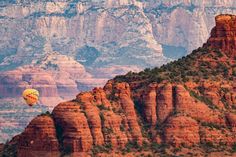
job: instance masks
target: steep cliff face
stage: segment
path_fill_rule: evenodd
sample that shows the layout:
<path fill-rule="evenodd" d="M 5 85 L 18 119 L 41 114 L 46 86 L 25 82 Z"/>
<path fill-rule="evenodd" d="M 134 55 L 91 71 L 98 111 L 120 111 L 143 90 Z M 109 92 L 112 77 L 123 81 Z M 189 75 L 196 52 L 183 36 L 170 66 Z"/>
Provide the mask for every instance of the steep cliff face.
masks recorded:
<path fill-rule="evenodd" d="M 194 49 L 200 47 L 207 39 L 211 29 L 214 25 L 214 16 L 221 13 L 236 13 L 234 9 L 236 5 L 233 0 L 225 1 L 190 1 L 181 0 L 177 1 L 173 0 L 164 1 L 160 0 L 154 1 L 121 0 L 123 1 L 107 0 L 105 1 L 57 1 L 53 2 L 47 1 L 40 1 L 33 3 L 29 1 L 8 2 L 2 2 L 0 16 L 1 14 L 1 30 L 4 35 L 1 46 L 1 55 L 0 59 L 2 68 L 10 68 L 24 64 L 29 64 L 35 57 L 39 59 L 45 53 L 49 53 L 50 49 L 57 52 L 75 57 L 80 62 L 88 66 L 98 65 L 102 66 L 111 65 L 138 65 L 139 67 L 156 66 L 167 61 L 163 58 L 161 45 L 164 46 L 165 51 L 169 52 L 172 57 L 179 56 L 190 52 Z M 94 58 L 83 55 L 83 51 L 90 51 L 87 47 L 92 47 Z M 183 51 L 178 54 L 171 54 L 174 47 Z"/>
<path fill-rule="evenodd" d="M 35 154 L 40 154 L 40 151 L 46 152 L 46 155 L 53 154 L 58 154 L 59 149 L 59 145 L 56 134 L 56 131 L 53 119 L 48 116 L 40 116 L 32 120 L 25 130 L 24 134 L 21 135 L 19 139 L 20 143 L 18 145 L 20 149 L 17 153 L 18 156 L 32 156 Z"/>
<path fill-rule="evenodd" d="M 6 33 L 2 47 L 7 47 L 12 39 L 8 37 L 17 36 L 21 36 L 21 39 L 15 39 L 16 46 L 12 45 L 16 50 L 16 51 L 11 57 L 7 58 L 4 57 L 1 65 L 4 68 L 12 64 L 29 64 L 34 57 L 39 58 L 49 51 L 50 49 L 54 51 L 74 57 L 77 61 L 82 63 L 87 66 L 106 66 L 111 64 L 116 65 L 136 65 L 143 67 L 153 65 L 160 65 L 166 61 L 162 54 L 161 46 L 157 43 L 153 36 L 152 27 L 148 19 L 139 6 L 124 2 L 117 5 L 110 5 L 111 2 L 104 3 L 72 1 L 70 2 L 49 2 L 36 2 L 32 8 L 31 2 L 21 2 L 14 4 L 4 6 L 1 12 L 2 19 L 2 23 L 6 29 Z M 13 33 L 9 26 L 19 28 Z M 95 58 L 91 58 L 85 52 L 91 53 Z M 25 26 L 30 31 L 28 32 L 24 31 Z M 153 62 L 158 59 L 161 62 Z M 127 56 L 129 56 L 130 60 L 127 60 Z M 21 60 L 23 56 L 26 60 Z M 140 60 L 144 61 L 137 64 Z"/>
<path fill-rule="evenodd" d="M 236 9 L 229 9 L 230 6 L 234 8 L 236 4 L 234 1 L 225 1 L 227 0 L 219 1 L 212 0 L 212 1 L 178 0 L 179 1 L 171 0 L 166 1 L 162 0 L 147 2 L 145 4 L 145 13 L 149 18 L 152 24 L 155 39 L 164 46 L 165 51 L 171 51 L 167 54 L 170 55 L 172 51 L 172 53 L 178 52 L 178 48 L 180 54 L 184 52 L 190 53 L 192 50 L 202 46 L 202 45 L 208 38 L 211 30 L 214 25 L 214 18 L 216 15 L 224 13 L 235 14 Z"/>
<path fill-rule="evenodd" d="M 234 156 L 236 141 L 235 129 L 236 119 L 236 108 L 235 104 L 236 100 L 235 68 L 236 62 L 234 56 L 235 51 L 234 46 L 230 46 L 232 41 L 235 37 L 235 16 L 231 15 L 222 15 L 216 17 L 216 26 L 213 30 L 210 38 L 203 48 L 196 50 L 191 54 L 177 61 L 165 65 L 160 68 L 148 69 L 139 73 L 129 73 L 123 76 L 119 76 L 107 82 L 104 88 L 95 88 L 91 91 L 79 93 L 74 100 L 67 102 L 61 103 L 55 107 L 51 114 L 36 117 L 19 137 L 17 149 L 19 156 L 24 157 L 28 150 L 39 151 L 41 155 L 50 153 L 67 154 L 74 156 L 107 155 L 107 153 L 115 152 L 124 155 L 131 151 L 134 155 L 141 151 L 153 156 L 162 154 L 171 155 L 178 153 L 185 155 L 205 156 L 210 154 L 210 152 L 222 152 L 230 156 Z M 216 41 L 225 43 L 224 47 L 213 47 Z M 38 130 L 42 130 L 34 137 L 32 144 L 27 144 Z M 54 143 L 52 147 L 41 147 L 49 143 Z M 219 67 L 217 74 L 213 71 L 215 67 Z M 217 64 L 219 63 L 224 66 L 223 71 Z M 180 77 L 176 71 L 180 71 L 182 74 Z M 222 23 L 222 19 L 227 19 L 227 22 Z M 206 61 L 210 62 L 209 65 L 203 64 Z M 40 141 L 42 145 L 38 145 L 37 141 Z M 222 28 L 226 28 L 223 33 Z"/>
<path fill-rule="evenodd" d="M 209 38 L 207 43 L 208 45 L 209 46 L 220 50 L 225 52 L 227 56 L 232 57 L 232 58 L 236 57 L 236 44 L 235 33 L 236 25 L 235 27 L 236 20 L 235 16 L 227 15 L 223 16 L 217 16 L 216 19 L 216 25 L 213 29 L 211 33 L 211 37 Z"/>

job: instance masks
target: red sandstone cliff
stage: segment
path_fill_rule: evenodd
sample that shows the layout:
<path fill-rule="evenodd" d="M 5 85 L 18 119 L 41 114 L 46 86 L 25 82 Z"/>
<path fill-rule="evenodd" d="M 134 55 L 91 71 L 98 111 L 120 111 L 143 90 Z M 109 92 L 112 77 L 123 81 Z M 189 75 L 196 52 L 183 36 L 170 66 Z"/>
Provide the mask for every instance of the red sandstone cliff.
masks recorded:
<path fill-rule="evenodd" d="M 222 15 L 215 17 L 216 22 L 216 26 L 212 29 L 211 36 L 208 40 L 207 42 L 208 46 L 224 51 L 228 56 L 232 57 L 236 57 L 236 17 L 232 15 L 227 15 L 221 16 Z"/>

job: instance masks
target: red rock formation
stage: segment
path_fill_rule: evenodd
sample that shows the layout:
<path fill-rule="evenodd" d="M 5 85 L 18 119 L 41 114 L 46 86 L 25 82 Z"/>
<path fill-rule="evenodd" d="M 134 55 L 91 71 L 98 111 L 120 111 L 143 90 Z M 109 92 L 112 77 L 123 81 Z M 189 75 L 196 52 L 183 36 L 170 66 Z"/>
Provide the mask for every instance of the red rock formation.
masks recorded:
<path fill-rule="evenodd" d="M 111 106 L 110 102 L 107 98 L 107 96 L 105 92 L 102 88 L 94 88 L 93 92 L 94 98 L 94 103 L 98 105 L 103 105 L 108 108 L 111 108 Z"/>
<path fill-rule="evenodd" d="M 52 114 L 57 130 L 57 135 L 58 139 L 63 147 L 63 151 L 68 150 L 75 153 L 89 152 L 95 146 L 102 146 L 111 145 L 113 150 L 125 148 L 128 141 L 137 141 L 140 145 L 144 139 L 141 132 L 141 127 L 135 110 L 131 92 L 128 83 L 113 83 L 109 85 L 111 87 L 106 86 L 105 91 L 101 88 L 96 88 L 90 92 L 79 93 L 74 101 L 62 103 L 55 107 Z M 223 140 L 227 144 L 232 145 L 235 139 L 232 133 L 235 131 L 235 118 L 233 114 L 227 114 L 226 117 L 227 122 L 225 122 L 224 116 L 219 111 L 210 109 L 207 105 L 200 101 L 190 95 L 188 90 L 181 85 L 171 84 L 160 84 L 158 88 L 156 84 L 150 84 L 142 97 L 144 105 L 143 111 L 146 122 L 155 125 L 159 122 L 158 126 L 164 125 L 164 131 L 152 129 L 152 139 L 160 144 L 164 143 L 179 147 L 183 145 L 192 146 L 201 142 L 211 142 L 215 140 L 219 142 Z M 226 128 L 226 124 L 232 129 L 230 130 L 225 130 L 230 138 L 217 138 L 217 136 L 225 136 L 222 132 L 217 130 L 213 131 L 205 128 L 207 123 Z M 25 148 L 19 146 L 19 152 L 24 152 L 32 147 L 28 146 Z M 27 130 L 21 136 L 28 139 L 31 135 Z M 42 147 L 37 147 L 37 150 L 44 151 Z M 199 132 L 199 126 L 203 123 L 201 127 L 201 132 Z M 35 125 L 40 127 L 40 123 L 36 123 Z M 37 120 L 38 116 L 32 123 Z"/>
<path fill-rule="evenodd" d="M 109 112 L 104 112 L 102 113 L 104 117 L 103 128 L 103 132 L 105 139 L 106 143 L 110 143 L 111 144 L 113 149 L 125 148 L 126 143 L 127 145 L 128 139 L 128 138 L 126 134 L 128 126 L 124 124 L 123 120 L 121 119 L 124 117 L 113 113 L 112 111 L 107 111 Z"/>
<path fill-rule="evenodd" d="M 138 121 L 134 107 L 134 103 L 132 99 L 131 100 L 131 95 L 130 91 L 129 84 L 125 83 L 117 83 L 116 85 L 115 83 L 114 90 L 115 90 L 114 92 L 118 99 L 118 102 L 124 111 L 125 117 L 125 121 L 128 125 L 130 132 L 131 132 L 132 140 L 136 140 L 139 144 L 141 144 L 143 139 L 140 127 L 138 123 Z"/>
<path fill-rule="evenodd" d="M 174 107 L 173 100 L 173 95 L 172 86 L 171 84 L 167 84 L 162 86 L 157 89 L 157 113 L 158 121 L 161 123 L 163 123 L 171 113 L 172 112 Z"/>
<path fill-rule="evenodd" d="M 104 138 L 102 132 L 102 124 L 100 116 L 100 112 L 95 103 L 94 96 L 92 92 L 84 92 L 79 94 L 76 99 L 80 102 L 81 106 L 84 110 L 86 114 L 88 121 L 88 122 L 90 126 L 91 132 L 93 139 L 94 144 L 96 145 L 100 145 L 104 144 Z M 98 103 L 97 105 L 99 105 Z"/>
<path fill-rule="evenodd" d="M 233 58 L 236 57 L 236 17 L 232 15 L 220 15 L 215 18 L 216 22 L 216 26 L 212 29 L 211 36 L 208 40 L 207 43 L 207 45 L 213 48 L 219 49 L 221 50 L 227 55 Z"/>
<path fill-rule="evenodd" d="M 142 104 L 144 104 L 143 108 L 145 109 L 143 111 L 145 116 L 146 121 L 152 125 L 153 126 L 155 126 L 157 121 L 156 108 L 157 104 L 156 99 L 156 84 L 150 84 L 148 88 L 144 95 L 143 94 L 142 100 L 143 100 Z"/>
<path fill-rule="evenodd" d="M 235 133 L 233 133 L 228 130 L 224 128 L 205 127 L 201 127 L 200 131 L 201 137 L 201 143 L 205 144 L 209 144 L 214 146 L 223 145 L 232 145 L 236 142 L 236 138 Z"/>
<path fill-rule="evenodd" d="M 229 114 L 226 114 L 226 118 L 232 131 L 235 133 L 236 133 L 236 114 L 231 113 L 227 113 Z"/>
<path fill-rule="evenodd" d="M 205 122 L 210 122 L 215 123 L 221 125 L 225 125 L 225 123 L 224 119 L 218 111 L 214 111 L 207 106 L 207 105 L 202 102 L 191 96 L 190 97 L 189 91 L 188 91 L 181 85 L 177 85 L 175 88 L 175 102 L 176 112 L 184 113 L 193 118 L 200 121 Z"/>
<path fill-rule="evenodd" d="M 178 117 L 173 117 L 171 118 L 167 121 L 165 129 L 164 134 L 165 143 L 174 145 L 178 147 L 181 145 L 187 146 L 191 146 L 200 142 L 199 130 L 199 126 L 196 120 L 193 119 L 189 117 L 181 116 L 176 116 Z"/>
<path fill-rule="evenodd" d="M 56 135 L 56 131 L 53 119 L 51 117 L 47 116 L 38 116 L 30 122 L 30 123 L 25 130 L 20 136 L 19 142 L 18 145 L 18 152 L 17 156 L 22 157 L 30 156 L 34 156 L 34 154 L 38 154 L 41 153 L 41 155 L 58 155 L 59 153 L 59 145 L 58 140 Z"/>
<path fill-rule="evenodd" d="M 80 104 L 76 102 L 64 102 L 66 103 L 62 103 L 55 107 L 55 108 L 52 113 L 55 123 L 57 129 L 58 135 L 61 138 L 64 149 L 73 152 L 82 152 L 90 150 L 92 147 L 93 141 L 92 136 L 90 131 L 90 127 L 87 121 L 85 113 L 81 112 L 80 108 Z"/>

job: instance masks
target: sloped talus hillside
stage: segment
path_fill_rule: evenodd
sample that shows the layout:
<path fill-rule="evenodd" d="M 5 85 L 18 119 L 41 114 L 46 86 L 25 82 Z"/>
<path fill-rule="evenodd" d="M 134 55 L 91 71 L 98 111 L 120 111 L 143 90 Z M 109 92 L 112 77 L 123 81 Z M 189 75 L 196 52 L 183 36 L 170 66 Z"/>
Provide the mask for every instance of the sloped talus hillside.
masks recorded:
<path fill-rule="evenodd" d="M 203 47 L 193 51 L 190 55 L 161 67 L 152 69 L 146 69 L 139 73 L 129 73 L 122 76 L 118 76 L 111 80 L 102 88 L 94 88 L 92 91 L 79 93 L 74 100 L 58 104 L 52 112 L 36 117 L 27 127 L 24 132 L 11 142 L 15 141 L 15 145 L 5 144 L 5 153 L 9 152 L 14 145 L 19 157 L 24 157 L 30 154 L 34 154 L 34 156 L 51 155 L 56 156 L 70 154 L 73 156 L 111 156 L 112 154 L 118 156 L 142 156 L 146 155 L 155 156 L 174 156 L 178 155 L 189 156 L 235 156 L 236 146 L 236 62 L 235 54 L 236 36 L 235 23 L 236 25 L 236 16 L 232 15 L 220 15 L 216 17 L 216 25 L 213 29 L 210 37 Z"/>

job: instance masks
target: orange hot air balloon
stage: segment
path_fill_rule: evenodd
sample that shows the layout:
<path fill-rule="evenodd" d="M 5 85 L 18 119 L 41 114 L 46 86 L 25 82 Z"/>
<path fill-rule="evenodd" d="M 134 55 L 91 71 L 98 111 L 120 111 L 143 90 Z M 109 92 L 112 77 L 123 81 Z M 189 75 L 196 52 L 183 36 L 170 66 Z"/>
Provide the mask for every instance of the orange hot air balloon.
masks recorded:
<path fill-rule="evenodd" d="M 39 96 L 39 92 L 35 89 L 27 89 L 25 90 L 24 90 L 22 95 L 24 99 L 29 106 L 33 106 L 34 105 L 38 102 Z"/>

